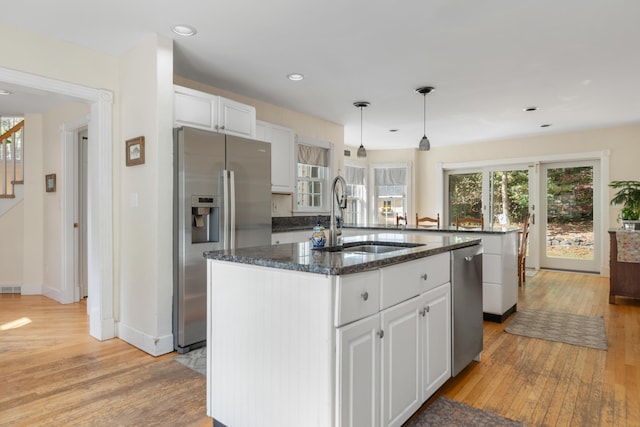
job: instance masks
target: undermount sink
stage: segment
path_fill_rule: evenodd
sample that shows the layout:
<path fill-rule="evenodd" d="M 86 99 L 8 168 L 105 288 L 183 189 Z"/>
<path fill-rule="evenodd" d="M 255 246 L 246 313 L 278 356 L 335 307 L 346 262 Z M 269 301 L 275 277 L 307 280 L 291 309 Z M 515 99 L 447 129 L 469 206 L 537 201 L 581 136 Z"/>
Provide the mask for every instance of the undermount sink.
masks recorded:
<path fill-rule="evenodd" d="M 376 242 L 353 242 L 344 244 L 341 246 L 335 246 L 319 248 L 315 248 L 315 249 L 333 252 L 362 253 L 377 254 L 381 254 L 425 245 L 424 244 L 375 241 Z"/>

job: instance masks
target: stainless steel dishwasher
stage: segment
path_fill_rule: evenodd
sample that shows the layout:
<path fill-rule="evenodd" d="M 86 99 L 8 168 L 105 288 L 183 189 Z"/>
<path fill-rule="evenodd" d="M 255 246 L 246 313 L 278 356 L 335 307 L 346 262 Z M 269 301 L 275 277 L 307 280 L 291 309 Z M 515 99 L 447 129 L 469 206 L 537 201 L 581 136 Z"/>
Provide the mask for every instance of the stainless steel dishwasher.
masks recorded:
<path fill-rule="evenodd" d="M 475 358 L 479 356 L 483 348 L 483 303 L 482 280 L 482 245 L 470 246 L 452 251 L 452 329 L 453 333 L 452 340 L 452 376 L 456 376 L 461 371 Z"/>

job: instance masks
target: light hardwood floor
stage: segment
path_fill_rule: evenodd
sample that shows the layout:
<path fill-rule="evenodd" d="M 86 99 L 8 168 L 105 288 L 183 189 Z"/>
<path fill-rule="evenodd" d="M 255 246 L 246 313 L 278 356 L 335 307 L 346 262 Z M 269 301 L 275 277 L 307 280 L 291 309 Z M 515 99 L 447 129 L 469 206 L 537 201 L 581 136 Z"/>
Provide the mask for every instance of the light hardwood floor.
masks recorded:
<path fill-rule="evenodd" d="M 88 324 L 85 303 L 61 305 L 45 297 L 0 295 L 0 425 L 50 426 L 79 425 L 210 426 L 212 420 L 205 415 L 205 378 L 172 360 L 174 354 L 155 358 L 117 339 L 99 342 L 88 336 Z M 541 271 L 520 289 L 519 307 L 605 317 L 609 349 L 604 351 L 512 335 L 503 331 L 510 319 L 502 324 L 484 322 L 484 349 L 481 362 L 472 364 L 454 379 L 449 380 L 427 404 L 442 395 L 490 412 L 520 421 L 529 426 L 640 426 L 640 301 L 618 298 L 618 305 L 608 305 L 608 279 L 590 275 Z"/>

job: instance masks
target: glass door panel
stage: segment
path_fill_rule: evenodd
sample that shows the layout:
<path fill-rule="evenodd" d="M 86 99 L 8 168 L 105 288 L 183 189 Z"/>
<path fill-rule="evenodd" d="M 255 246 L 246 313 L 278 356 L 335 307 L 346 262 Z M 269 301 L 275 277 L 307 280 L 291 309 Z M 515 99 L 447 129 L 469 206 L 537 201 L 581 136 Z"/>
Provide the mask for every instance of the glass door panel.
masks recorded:
<path fill-rule="evenodd" d="M 599 257 L 598 210 L 594 210 L 594 206 L 599 206 L 599 168 L 597 162 L 577 162 L 542 165 L 542 188 L 545 193 L 541 200 L 544 204 L 541 214 L 542 225 L 541 230 L 541 267 L 547 268 L 594 272 L 600 272 L 596 261 Z"/>
<path fill-rule="evenodd" d="M 468 217 L 480 219 L 482 215 L 482 208 L 483 204 L 482 195 L 482 186 L 483 172 L 471 172 L 473 173 L 449 174 L 448 179 L 448 223 L 455 226 L 456 218 L 464 218 Z"/>
<path fill-rule="evenodd" d="M 490 175 L 490 190 L 489 194 L 490 218 L 485 218 L 485 224 L 496 227 L 513 226 L 522 227 L 524 218 L 529 208 L 529 175 L 528 170 L 505 170 L 503 171 L 492 171 Z"/>

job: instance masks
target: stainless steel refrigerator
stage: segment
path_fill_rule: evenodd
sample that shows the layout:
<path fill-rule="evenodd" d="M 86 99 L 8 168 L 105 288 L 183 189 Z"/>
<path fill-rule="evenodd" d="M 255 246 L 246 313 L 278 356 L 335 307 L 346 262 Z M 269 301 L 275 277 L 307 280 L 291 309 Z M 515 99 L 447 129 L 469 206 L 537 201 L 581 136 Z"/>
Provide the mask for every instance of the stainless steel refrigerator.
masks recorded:
<path fill-rule="evenodd" d="M 269 143 L 185 127 L 174 129 L 174 291 L 173 318 L 174 347 L 181 354 L 204 345 L 206 337 L 206 299 L 207 292 L 205 251 L 265 245 L 271 244 L 271 147 Z"/>

